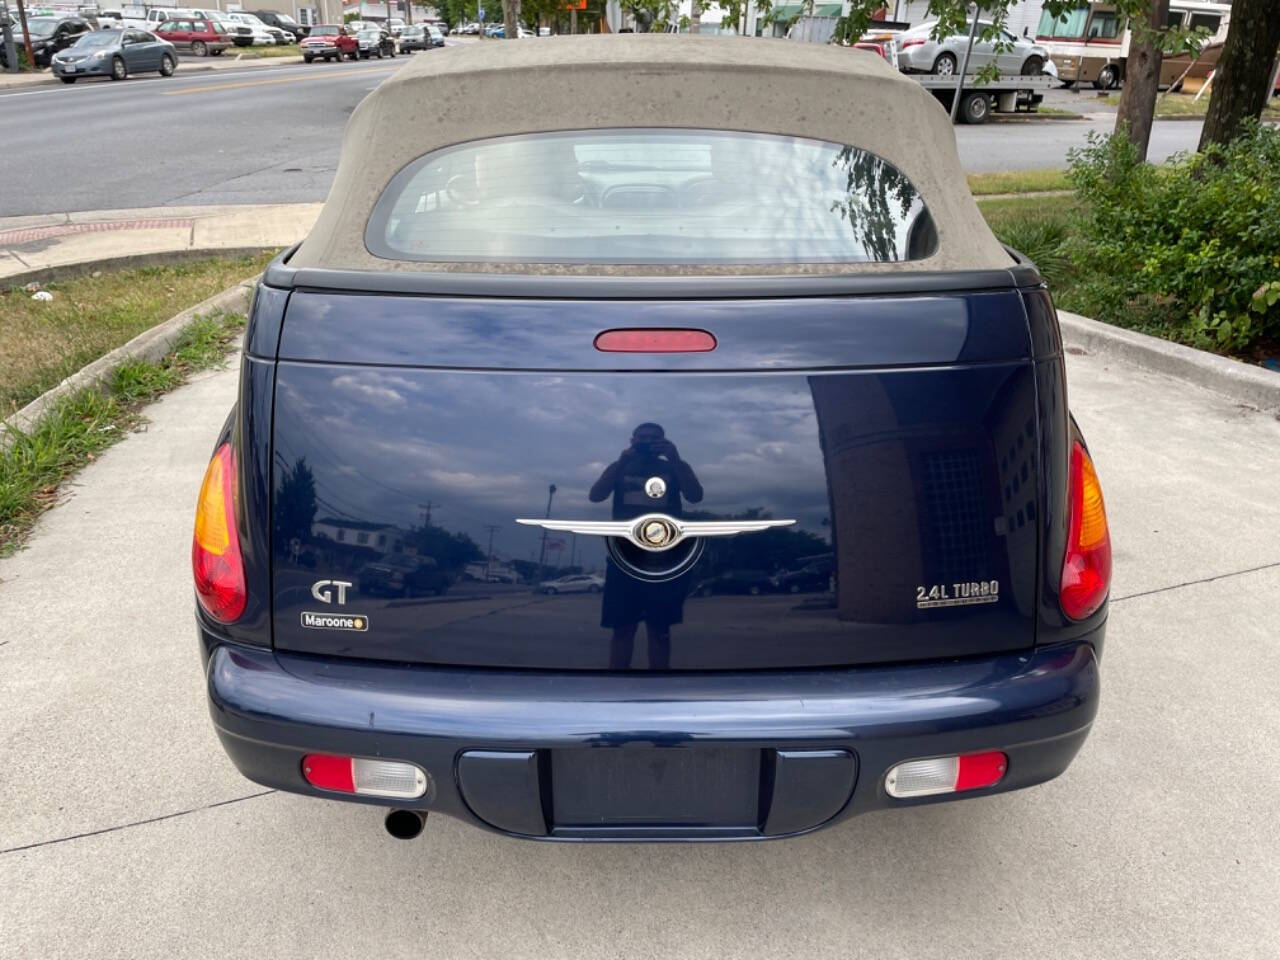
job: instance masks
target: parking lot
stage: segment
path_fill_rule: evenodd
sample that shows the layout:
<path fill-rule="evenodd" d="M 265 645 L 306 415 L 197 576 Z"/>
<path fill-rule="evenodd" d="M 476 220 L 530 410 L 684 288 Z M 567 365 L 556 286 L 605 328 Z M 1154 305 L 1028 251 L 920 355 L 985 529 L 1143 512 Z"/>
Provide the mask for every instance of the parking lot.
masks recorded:
<path fill-rule="evenodd" d="M 5 890 L 0 956 L 189 957 L 225 956 L 668 957 L 1273 957 L 1279 941 L 1280 846 L 1272 816 L 1280 783 L 1280 671 L 1272 600 L 1280 586 L 1275 477 L 1280 469 L 1280 421 L 1097 355 L 1069 357 L 1073 409 L 1090 438 L 1108 500 L 1117 558 L 1101 711 L 1090 739 L 1066 776 L 1043 787 L 992 798 L 871 815 L 797 840 L 741 845 L 564 845 L 505 840 L 436 816 L 416 842 L 389 840 L 375 810 L 265 792 L 240 777 L 220 750 L 207 717 L 193 629 L 188 560 L 192 503 L 212 437 L 235 393 L 234 368 L 204 376 L 150 408 L 151 424 L 82 472 L 21 554 L 0 561 L 0 723 L 6 774 L 0 781 L 0 889 Z"/>

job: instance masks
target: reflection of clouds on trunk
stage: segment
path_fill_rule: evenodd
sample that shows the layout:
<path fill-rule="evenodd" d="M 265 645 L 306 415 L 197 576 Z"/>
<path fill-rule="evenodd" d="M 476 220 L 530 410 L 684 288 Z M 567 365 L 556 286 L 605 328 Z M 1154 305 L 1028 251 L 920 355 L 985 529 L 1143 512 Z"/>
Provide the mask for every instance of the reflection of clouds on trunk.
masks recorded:
<path fill-rule="evenodd" d="M 701 507 L 729 515 L 760 507 L 817 532 L 827 508 L 817 425 L 810 392 L 803 377 L 669 376 L 640 374 L 489 374 L 407 369 L 358 370 L 299 365 L 282 371 L 277 394 L 276 439 L 282 458 L 307 457 L 319 497 L 343 512 L 408 528 L 419 522 L 429 501 L 433 521 L 487 543 L 487 523 L 510 527 L 518 516 L 541 516 L 546 510 L 546 484 L 557 483 L 556 515 L 608 519 L 608 505 L 589 502 L 588 489 L 604 467 L 600 441 L 645 420 L 662 424 L 707 491 Z M 522 557 L 537 546 L 539 534 L 512 529 L 501 534 L 504 549 Z M 578 539 L 579 556 L 595 547 Z"/>

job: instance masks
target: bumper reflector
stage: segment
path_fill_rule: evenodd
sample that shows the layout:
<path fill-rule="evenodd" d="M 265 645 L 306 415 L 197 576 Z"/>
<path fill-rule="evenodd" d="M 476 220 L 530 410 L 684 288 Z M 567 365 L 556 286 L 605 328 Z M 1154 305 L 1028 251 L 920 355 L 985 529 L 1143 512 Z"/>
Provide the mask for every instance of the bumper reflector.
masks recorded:
<path fill-rule="evenodd" d="M 910 761 L 892 767 L 886 776 L 885 787 L 890 796 L 898 798 L 909 798 L 957 792 L 993 786 L 1002 779 L 1007 769 L 1007 756 L 998 750 L 983 753 Z"/>
<path fill-rule="evenodd" d="M 361 795 L 414 800 L 427 792 L 427 773 L 412 763 L 320 754 L 309 754 L 302 759 L 302 772 L 307 782 L 321 789 Z"/>

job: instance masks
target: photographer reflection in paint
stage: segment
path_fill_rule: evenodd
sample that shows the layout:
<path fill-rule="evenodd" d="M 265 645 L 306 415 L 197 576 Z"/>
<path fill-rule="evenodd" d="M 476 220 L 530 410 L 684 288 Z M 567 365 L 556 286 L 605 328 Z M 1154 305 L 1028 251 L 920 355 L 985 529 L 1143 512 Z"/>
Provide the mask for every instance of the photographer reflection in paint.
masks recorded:
<path fill-rule="evenodd" d="M 589 491 L 589 500 L 599 503 L 612 496 L 612 517 L 616 520 L 628 520 L 649 513 L 662 513 L 679 519 L 683 502 L 698 503 L 703 499 L 703 489 L 691 466 L 680 458 L 676 445 L 666 438 L 662 425 L 647 422 L 635 427 L 629 444 L 605 470 Z M 625 669 L 632 662 L 636 632 L 641 621 L 645 624 L 651 669 L 667 669 L 670 664 L 670 628 L 683 620 L 683 603 L 688 590 L 688 572 L 665 582 L 644 581 L 625 572 L 612 558 L 608 562 L 602 604 L 601 626 L 612 630 L 610 669 Z"/>

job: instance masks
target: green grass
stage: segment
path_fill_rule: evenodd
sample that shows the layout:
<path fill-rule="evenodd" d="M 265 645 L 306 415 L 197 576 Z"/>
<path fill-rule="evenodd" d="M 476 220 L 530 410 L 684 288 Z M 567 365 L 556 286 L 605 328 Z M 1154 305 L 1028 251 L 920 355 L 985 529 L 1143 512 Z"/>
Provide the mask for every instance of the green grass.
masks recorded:
<path fill-rule="evenodd" d="M 0 556 L 10 553 L 20 545 L 40 514 L 56 502 L 60 483 L 141 422 L 140 406 L 185 381 L 192 372 L 225 362 L 229 343 L 244 327 L 243 315 L 216 315 L 200 318 L 187 327 L 172 352 L 160 363 L 132 359 L 116 369 L 105 389 L 83 389 L 60 399 L 29 434 L 10 429 L 8 449 L 0 449 Z"/>
<path fill-rule="evenodd" d="M 1055 301 L 1061 308 L 1075 312 L 1089 313 L 1091 305 L 1085 297 L 1083 279 L 1071 262 L 1067 249 L 1075 234 L 1074 219 L 1080 208 L 1074 197 L 1050 196 L 1003 197 L 978 201 L 981 212 L 998 238 L 1034 262 L 1052 289 Z"/>
<path fill-rule="evenodd" d="M 1040 169 L 1034 170 L 968 174 L 967 176 L 971 192 L 976 196 L 1067 190 L 1071 188 L 1064 169 Z"/>
<path fill-rule="evenodd" d="M 1160 118 L 1164 117 L 1195 116 L 1201 117 L 1206 115 L 1211 93 L 1207 92 L 1197 100 L 1193 95 L 1177 93 L 1162 94 L 1157 98 L 1155 117 Z M 1280 102 L 1270 98 L 1264 108 L 1262 119 L 1280 119 Z M 1118 108 L 1121 98 L 1120 94 L 1112 94 L 1103 98 L 1103 103 Z"/>
<path fill-rule="evenodd" d="M 19 288 L 0 288 L 0 417 L 7 416 L 82 367 L 148 329 L 262 269 L 272 255 L 212 257 L 180 265 L 104 271 L 46 285 L 54 300 L 46 302 L 32 300 L 30 294 Z"/>
<path fill-rule="evenodd" d="M 295 43 L 281 46 L 233 47 L 228 49 L 222 56 L 234 59 L 238 57 L 243 59 L 291 57 L 301 56 L 301 47 Z"/>

